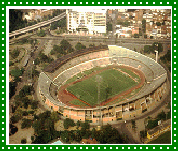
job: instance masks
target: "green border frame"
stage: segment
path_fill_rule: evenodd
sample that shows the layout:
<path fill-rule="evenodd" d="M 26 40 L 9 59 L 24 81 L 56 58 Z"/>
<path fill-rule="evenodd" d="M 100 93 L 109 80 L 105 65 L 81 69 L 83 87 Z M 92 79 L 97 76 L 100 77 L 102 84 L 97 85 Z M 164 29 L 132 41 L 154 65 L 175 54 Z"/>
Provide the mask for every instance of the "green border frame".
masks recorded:
<path fill-rule="evenodd" d="M 32 150 L 49 150 L 53 149 L 68 150 L 139 150 L 137 149 L 146 150 L 158 150 L 158 149 L 162 150 L 166 149 L 171 150 L 176 150 L 177 142 L 176 144 L 177 139 L 176 132 L 177 132 L 176 113 L 177 115 L 176 108 L 176 90 L 175 86 L 177 86 L 176 79 L 177 78 L 176 74 L 177 70 L 176 66 L 176 48 L 177 48 L 176 44 L 177 32 L 176 33 L 177 28 L 176 13 L 177 12 L 176 8 L 177 4 L 176 0 L 164 0 L 158 1 L 154 0 L 142 1 L 137 0 L 131 1 L 121 0 L 123 1 L 107 1 L 109 0 L 101 1 L 82 1 L 76 0 L 68 1 L 62 0 L 64 1 L 58 1 L 52 0 L 48 1 L 44 1 L 38 0 L 40 1 L 26 0 L 27 1 L 19 0 L 14 1 L 12 0 L 5 1 L 3 0 L 1 2 L 0 16 L 1 28 L 0 26 L 1 36 L 1 46 L 0 44 L 1 50 L 0 52 L 1 56 L 1 62 L 0 64 L 1 68 L 0 70 L 1 74 L 0 76 L 1 80 L 1 84 L 0 90 L 1 88 L 0 97 L 1 101 L 0 106 L 1 117 L 0 118 L 1 122 L 0 131 L 1 131 L 0 138 L 0 142 L 1 146 L 0 149 L 5 150 L 25 150 L 23 149 Z M 15 145 L 6 145 L 6 131 L 8 127 L 6 123 L 6 108 L 8 101 L 6 97 L 6 75 L 6 61 L 8 61 L 6 58 L 6 48 L 9 46 L 5 44 L 8 37 L 8 33 L 6 33 L 6 6 L 172 6 L 172 63 L 172 92 L 171 90 L 172 96 L 172 145 L 159 145 L 137 144 L 139 145 L 134 144 L 130 145 L 131 144 L 105 145 L 67 145 L 61 144 L 63 145 L 21 145 L 23 144 Z M 10 4 L 7 3 L 10 2 Z"/>

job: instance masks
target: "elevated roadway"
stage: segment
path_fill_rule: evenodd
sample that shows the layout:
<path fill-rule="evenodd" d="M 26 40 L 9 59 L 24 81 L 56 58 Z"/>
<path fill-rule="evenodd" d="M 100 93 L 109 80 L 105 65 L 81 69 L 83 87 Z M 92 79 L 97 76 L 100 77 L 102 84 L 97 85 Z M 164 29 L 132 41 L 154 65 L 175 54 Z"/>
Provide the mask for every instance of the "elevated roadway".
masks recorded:
<path fill-rule="evenodd" d="M 9 38 L 11 38 L 21 34 L 23 34 L 29 31 L 34 30 L 39 28 L 50 24 L 56 21 L 60 20 L 66 16 L 66 12 L 61 13 L 60 15 L 56 16 L 53 18 L 47 21 L 41 22 L 31 26 L 28 26 L 24 28 L 14 31 L 11 32 L 13 33 L 9 33 Z"/>

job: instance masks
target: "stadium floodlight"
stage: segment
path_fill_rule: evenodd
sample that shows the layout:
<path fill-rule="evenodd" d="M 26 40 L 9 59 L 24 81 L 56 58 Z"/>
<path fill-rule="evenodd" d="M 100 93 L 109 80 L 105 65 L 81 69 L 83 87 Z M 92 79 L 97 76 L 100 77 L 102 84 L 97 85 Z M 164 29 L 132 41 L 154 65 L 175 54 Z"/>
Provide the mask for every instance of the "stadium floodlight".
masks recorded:
<path fill-rule="evenodd" d="M 156 54 L 156 64 L 158 61 L 158 51 L 155 50 Z"/>
<path fill-rule="evenodd" d="M 99 125 L 102 125 L 102 118 L 100 104 L 100 87 L 102 80 L 102 76 L 98 75 L 96 75 L 96 81 L 98 84 L 98 103 L 100 112 Z"/>

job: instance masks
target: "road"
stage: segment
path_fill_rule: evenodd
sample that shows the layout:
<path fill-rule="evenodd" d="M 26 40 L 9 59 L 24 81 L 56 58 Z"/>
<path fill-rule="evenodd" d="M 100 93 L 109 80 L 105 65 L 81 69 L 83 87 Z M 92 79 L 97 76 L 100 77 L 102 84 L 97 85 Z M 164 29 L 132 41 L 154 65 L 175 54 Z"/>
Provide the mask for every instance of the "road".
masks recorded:
<path fill-rule="evenodd" d="M 11 32 L 13 33 L 9 33 L 9 38 L 13 37 L 14 36 L 22 34 L 28 32 L 28 31 L 36 29 L 50 24 L 53 22 L 57 21 L 65 17 L 66 16 L 66 12 L 61 13 L 60 15 L 56 16 L 53 18 L 49 20 L 35 24 L 35 25 L 24 27 L 26 28 L 22 28 L 18 30 L 14 31 Z"/>
<path fill-rule="evenodd" d="M 56 40 L 60 40 L 65 39 L 69 41 L 77 41 L 75 42 L 82 41 L 80 42 L 85 41 L 87 41 L 92 43 L 93 42 L 98 42 L 108 44 L 115 44 L 126 43 L 130 43 L 145 44 L 143 45 L 149 44 L 153 44 L 155 42 L 161 42 L 163 44 L 170 44 L 171 42 L 170 40 L 164 39 L 158 39 L 160 40 L 153 39 L 155 40 L 143 39 L 127 38 L 118 38 L 116 41 L 114 37 L 109 38 L 99 37 L 94 36 L 90 38 L 90 36 L 75 36 L 77 35 L 73 36 L 69 35 L 57 36 L 53 36 L 48 34 L 48 36 L 44 37 L 30 37 L 33 39 L 41 39 Z"/>

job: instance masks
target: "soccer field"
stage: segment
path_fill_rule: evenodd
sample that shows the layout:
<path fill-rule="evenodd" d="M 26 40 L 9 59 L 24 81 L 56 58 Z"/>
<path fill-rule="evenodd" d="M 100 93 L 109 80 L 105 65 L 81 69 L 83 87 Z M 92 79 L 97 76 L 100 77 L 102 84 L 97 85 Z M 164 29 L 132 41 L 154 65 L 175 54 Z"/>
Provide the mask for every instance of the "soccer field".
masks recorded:
<path fill-rule="evenodd" d="M 138 82 L 131 79 L 129 75 L 122 73 L 122 72 L 115 69 L 109 69 L 104 71 L 103 71 L 98 74 L 94 75 L 88 79 L 86 79 L 80 82 L 74 84 L 68 87 L 67 86 L 67 90 L 81 100 L 82 100 L 90 104 L 91 105 L 95 105 L 102 102 L 119 94 L 123 91 L 127 90 L 134 86 L 138 84 L 139 80 Z M 102 77 L 102 80 L 100 84 L 100 100 L 98 103 L 98 82 L 96 82 L 96 76 L 99 75 Z M 133 71 L 131 76 L 134 78 L 139 76 L 135 74 L 134 75 Z M 123 71 L 127 73 L 130 72 L 132 72 L 130 70 L 126 71 L 128 70 L 126 69 Z M 140 80 L 139 78 L 136 79 Z"/>

